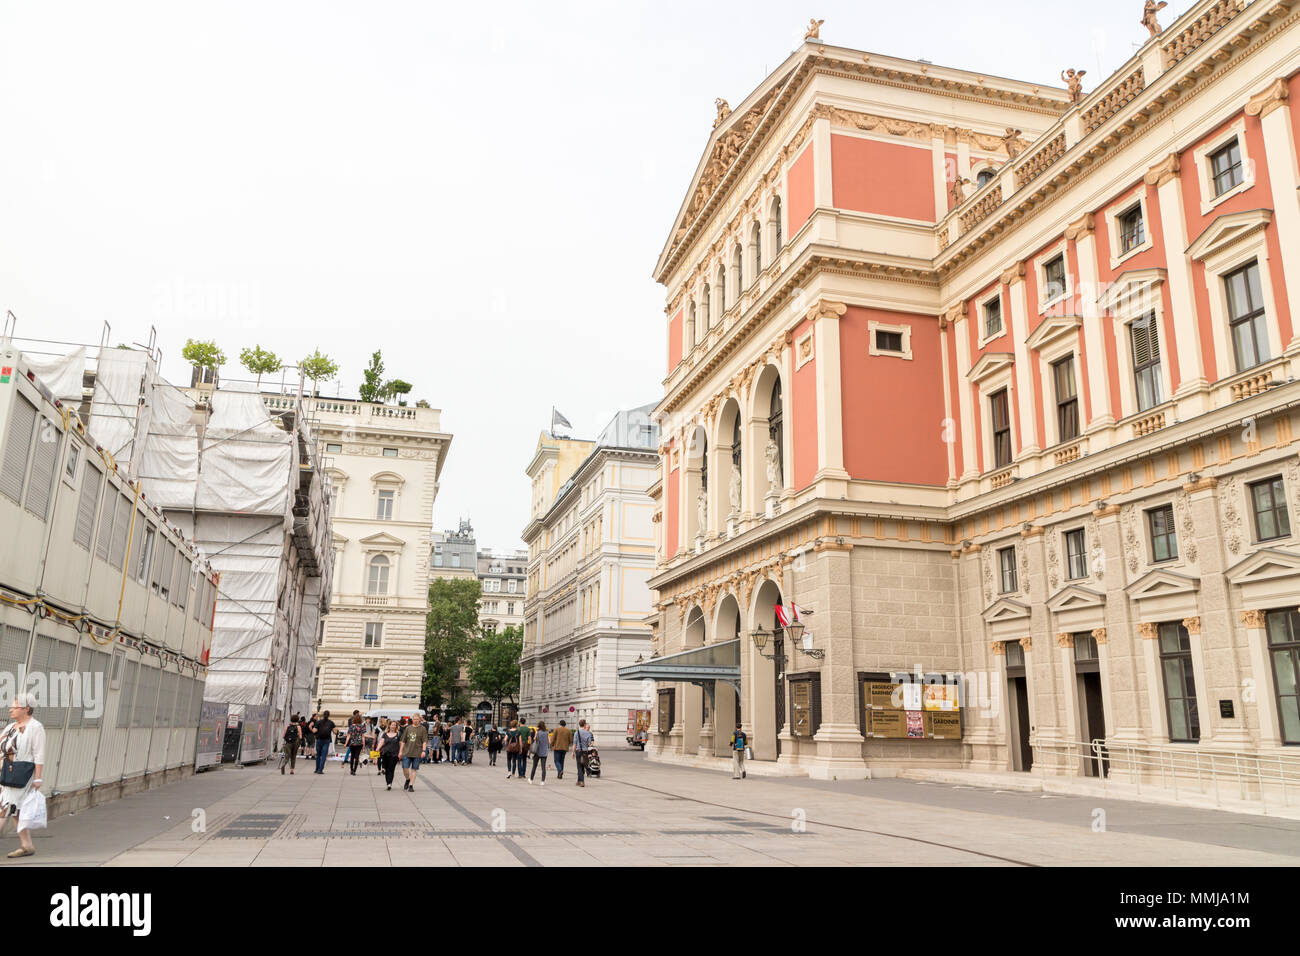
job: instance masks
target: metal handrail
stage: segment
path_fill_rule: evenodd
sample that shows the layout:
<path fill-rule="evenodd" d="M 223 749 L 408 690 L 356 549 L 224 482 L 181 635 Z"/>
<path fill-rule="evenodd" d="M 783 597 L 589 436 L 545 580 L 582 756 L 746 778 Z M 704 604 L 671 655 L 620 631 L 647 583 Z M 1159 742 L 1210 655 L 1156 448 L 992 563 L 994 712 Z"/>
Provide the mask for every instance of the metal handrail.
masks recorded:
<path fill-rule="evenodd" d="M 1034 744 L 1034 750 L 1071 759 L 1105 761 L 1108 765 L 1107 779 L 1121 778 L 1134 784 L 1140 794 L 1144 780 L 1150 785 L 1158 778 L 1160 789 L 1172 790 L 1176 799 L 1181 789 L 1213 794 L 1217 804 L 1222 801 L 1222 787 L 1235 786 L 1237 798 L 1243 801 L 1257 801 L 1265 806 L 1271 802 L 1287 807 L 1291 791 L 1300 791 L 1300 754 L 1266 753 L 1203 748 L 1193 745 L 1132 744 L 1097 738 L 1090 741 L 1069 741 Z M 1274 801 L 1269 796 L 1275 793 L 1281 799 Z"/>

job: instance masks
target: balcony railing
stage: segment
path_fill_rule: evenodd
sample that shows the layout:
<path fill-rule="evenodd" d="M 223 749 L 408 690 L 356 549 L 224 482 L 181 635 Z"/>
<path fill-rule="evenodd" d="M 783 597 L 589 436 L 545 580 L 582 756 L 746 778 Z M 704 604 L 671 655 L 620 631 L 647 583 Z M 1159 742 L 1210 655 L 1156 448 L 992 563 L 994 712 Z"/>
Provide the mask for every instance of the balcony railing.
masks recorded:
<path fill-rule="evenodd" d="M 1163 59 L 1167 68 L 1185 58 L 1242 11 L 1246 5 L 1242 0 L 1221 0 L 1177 34 L 1162 44 Z"/>
<path fill-rule="evenodd" d="M 1156 431 L 1164 427 L 1166 423 L 1166 413 L 1162 410 L 1135 420 L 1132 424 L 1133 438 L 1138 438 Z"/>

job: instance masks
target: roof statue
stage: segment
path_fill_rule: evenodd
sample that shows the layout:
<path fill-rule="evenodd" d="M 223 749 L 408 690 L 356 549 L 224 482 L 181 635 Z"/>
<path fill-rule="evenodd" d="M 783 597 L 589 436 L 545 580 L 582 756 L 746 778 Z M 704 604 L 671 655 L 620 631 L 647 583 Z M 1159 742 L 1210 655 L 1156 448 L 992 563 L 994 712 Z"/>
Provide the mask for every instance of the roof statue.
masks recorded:
<path fill-rule="evenodd" d="M 810 18 L 808 29 L 805 34 L 805 40 L 815 40 L 820 39 L 819 33 L 821 25 L 826 21 L 823 19 Z"/>
<path fill-rule="evenodd" d="M 954 206 L 961 204 L 965 197 L 964 186 L 971 182 L 968 178 L 957 176 L 950 185 L 949 190 Z"/>
<path fill-rule="evenodd" d="M 1157 19 L 1157 13 L 1168 5 L 1166 1 L 1145 0 L 1143 16 L 1140 22 L 1148 29 L 1150 37 L 1154 37 L 1162 33 L 1162 28 Z"/>
<path fill-rule="evenodd" d="M 727 119 L 731 112 L 731 110 L 726 100 L 722 98 L 716 98 L 715 103 L 717 114 L 713 126 L 714 130 Z"/>
<path fill-rule="evenodd" d="M 1007 127 L 1004 134 L 1001 138 L 1004 144 L 1009 159 L 1015 159 L 1022 149 L 1022 147 L 1019 137 L 1023 134 L 1021 130 L 1011 127 Z"/>
<path fill-rule="evenodd" d="M 1081 70 L 1077 71 L 1073 68 L 1069 68 L 1061 74 L 1061 78 L 1067 85 L 1069 98 L 1072 104 L 1077 104 L 1083 99 L 1082 83 L 1081 78 L 1086 74 L 1087 70 Z"/>

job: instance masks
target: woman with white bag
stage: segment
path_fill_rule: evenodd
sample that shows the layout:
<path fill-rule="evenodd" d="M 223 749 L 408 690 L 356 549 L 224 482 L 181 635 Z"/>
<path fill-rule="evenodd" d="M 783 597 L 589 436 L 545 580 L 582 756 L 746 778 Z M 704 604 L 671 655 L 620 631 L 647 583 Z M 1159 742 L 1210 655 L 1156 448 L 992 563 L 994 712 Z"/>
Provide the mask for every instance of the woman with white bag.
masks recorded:
<path fill-rule="evenodd" d="M 45 729 L 33 716 L 32 696 L 27 694 L 18 694 L 9 705 L 10 722 L 0 734 L 0 833 L 12 816 L 17 822 L 20 848 L 9 853 L 8 857 L 17 858 L 35 855 L 31 834 L 32 824 L 38 828 L 45 826 L 44 796 L 40 792 L 45 752 Z"/>

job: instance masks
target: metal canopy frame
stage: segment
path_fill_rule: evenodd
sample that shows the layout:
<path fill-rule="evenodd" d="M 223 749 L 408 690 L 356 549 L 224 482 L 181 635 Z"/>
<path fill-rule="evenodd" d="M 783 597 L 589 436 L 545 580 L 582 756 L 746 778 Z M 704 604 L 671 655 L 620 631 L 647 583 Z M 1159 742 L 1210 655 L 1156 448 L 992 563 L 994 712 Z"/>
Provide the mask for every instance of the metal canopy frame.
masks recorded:
<path fill-rule="evenodd" d="M 703 687 L 711 693 L 716 681 L 728 682 L 740 695 L 740 638 L 703 646 L 619 668 L 619 679 L 690 683 Z"/>

